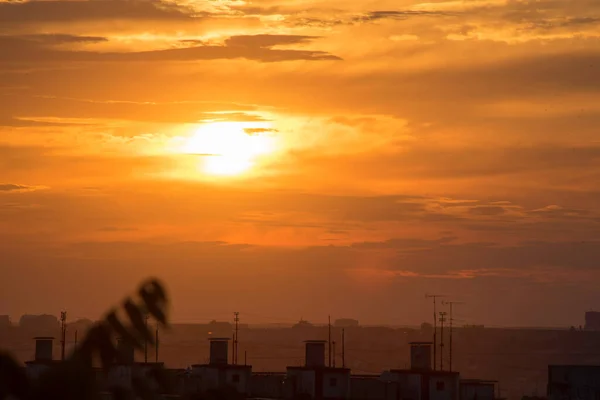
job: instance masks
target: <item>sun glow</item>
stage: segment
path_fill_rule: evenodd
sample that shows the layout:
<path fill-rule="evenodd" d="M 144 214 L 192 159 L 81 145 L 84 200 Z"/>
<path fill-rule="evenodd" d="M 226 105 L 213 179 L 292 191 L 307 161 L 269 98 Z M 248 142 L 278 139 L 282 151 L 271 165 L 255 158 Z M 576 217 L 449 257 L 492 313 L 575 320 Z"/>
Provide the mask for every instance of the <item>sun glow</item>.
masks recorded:
<path fill-rule="evenodd" d="M 213 175 L 239 175 L 248 171 L 254 166 L 259 156 L 274 152 L 274 140 L 270 132 L 270 127 L 251 125 L 239 122 L 216 122 L 202 125 L 195 133 L 186 140 L 183 146 L 183 152 L 187 154 L 195 154 L 202 157 L 202 168 L 205 173 Z"/>

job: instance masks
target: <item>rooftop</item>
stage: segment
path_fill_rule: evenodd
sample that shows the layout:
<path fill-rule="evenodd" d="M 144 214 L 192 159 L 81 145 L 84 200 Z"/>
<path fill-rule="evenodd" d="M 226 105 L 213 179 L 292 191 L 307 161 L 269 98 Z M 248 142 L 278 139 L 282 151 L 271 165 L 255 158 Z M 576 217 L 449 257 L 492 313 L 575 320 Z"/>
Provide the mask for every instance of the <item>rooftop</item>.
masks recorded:
<path fill-rule="evenodd" d="M 253 367 L 250 365 L 244 365 L 224 364 L 195 364 L 190 366 L 193 368 L 207 368 L 223 370 L 230 369 L 237 369 L 239 370 L 250 369 Z"/>
<path fill-rule="evenodd" d="M 288 365 L 287 370 L 296 370 L 313 371 L 315 370 L 333 372 L 342 372 L 350 374 L 351 370 L 348 368 L 334 367 L 320 366 L 322 367 L 314 366 L 289 366 Z"/>
<path fill-rule="evenodd" d="M 422 375 L 441 376 L 450 376 L 452 375 L 459 376 L 459 372 L 453 371 L 428 370 L 406 369 L 393 369 L 388 372 L 400 374 L 418 374 Z"/>

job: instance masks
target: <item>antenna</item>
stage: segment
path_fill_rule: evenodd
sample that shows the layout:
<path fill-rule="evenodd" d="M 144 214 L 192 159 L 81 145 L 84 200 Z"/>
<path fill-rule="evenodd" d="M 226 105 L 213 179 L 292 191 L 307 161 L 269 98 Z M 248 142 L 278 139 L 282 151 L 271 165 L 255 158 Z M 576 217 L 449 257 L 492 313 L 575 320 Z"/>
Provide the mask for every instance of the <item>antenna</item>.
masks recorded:
<path fill-rule="evenodd" d="M 434 371 L 436 369 L 437 351 L 437 321 L 436 300 L 437 298 L 446 297 L 445 295 L 435 295 L 425 294 L 425 298 L 432 298 L 433 300 L 433 319 L 434 323 L 433 340 L 434 344 L 433 349 L 433 367 Z"/>
<path fill-rule="evenodd" d="M 441 329 L 440 354 L 440 371 L 443 371 L 443 358 L 444 352 L 443 354 L 444 344 L 444 323 L 447 319 L 445 317 L 447 313 L 445 312 L 441 312 L 439 313 L 440 317 Z"/>
<path fill-rule="evenodd" d="M 67 312 L 62 310 L 60 319 L 61 321 L 61 360 L 64 361 L 65 359 L 66 337 L 66 331 L 67 327 L 66 323 L 67 317 Z"/>
<path fill-rule="evenodd" d="M 332 350 L 331 331 L 331 316 L 329 316 L 328 319 L 328 347 L 329 361 L 328 366 L 331 367 L 332 365 Z"/>
<path fill-rule="evenodd" d="M 235 331 L 234 340 L 234 360 L 233 364 L 236 365 L 238 362 L 238 345 L 239 325 L 239 312 L 234 312 Z"/>
<path fill-rule="evenodd" d="M 464 304 L 463 302 L 453 301 L 442 301 L 443 306 L 444 305 L 449 305 L 450 307 L 450 339 L 449 360 L 449 371 L 452 372 L 453 350 L 453 305 Z"/>
<path fill-rule="evenodd" d="M 342 329 L 342 368 L 344 368 L 346 367 L 345 360 L 345 329 Z"/>
<path fill-rule="evenodd" d="M 334 341 L 332 342 L 333 348 L 333 368 L 337 367 L 336 366 L 336 341 Z"/>
<path fill-rule="evenodd" d="M 231 364 L 234 365 L 235 365 L 235 330 L 232 334 L 231 346 L 232 350 L 231 359 Z"/>

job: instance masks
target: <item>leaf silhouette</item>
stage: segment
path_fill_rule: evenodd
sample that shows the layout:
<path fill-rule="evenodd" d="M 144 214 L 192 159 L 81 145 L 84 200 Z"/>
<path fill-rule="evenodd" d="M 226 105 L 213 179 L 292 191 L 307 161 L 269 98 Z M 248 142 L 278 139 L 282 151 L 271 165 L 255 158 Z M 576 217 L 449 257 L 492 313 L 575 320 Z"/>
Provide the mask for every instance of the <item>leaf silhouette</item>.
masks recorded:
<path fill-rule="evenodd" d="M 14 397 L 19 399 L 23 399 L 28 396 L 29 386 L 29 381 L 27 376 L 25 373 L 15 360 L 9 354 L 2 352 L 0 355 L 0 399 L 11 397 Z"/>
<path fill-rule="evenodd" d="M 122 307 L 128 320 L 126 326 L 117 316 L 118 309 L 113 309 L 100 321 L 93 325 L 81 343 L 65 361 L 51 365 L 33 382 L 14 359 L 8 354 L 0 353 L 0 400 L 10 398 L 21 400 L 45 400 L 50 399 L 73 400 L 89 400 L 98 398 L 98 389 L 96 373 L 93 366 L 95 358 L 99 361 L 106 377 L 108 372 L 115 364 L 123 362 L 122 356 L 115 343 L 116 336 L 138 350 L 143 349 L 143 341 L 155 342 L 146 325 L 145 315 L 148 313 L 163 325 L 168 326 L 167 311 L 168 299 L 164 288 L 157 279 L 150 279 L 139 288 L 138 293 L 141 302 L 129 297 L 123 301 Z M 138 398 L 145 400 L 155 400 L 158 391 L 165 390 L 166 372 L 163 368 L 155 368 L 145 375 L 133 365 L 131 388 L 117 386 L 110 388 L 115 400 L 122 400 Z"/>
<path fill-rule="evenodd" d="M 144 313 L 142 309 L 141 309 L 130 300 L 127 300 L 124 305 L 124 307 L 137 333 L 143 337 L 143 339 L 152 344 L 154 344 L 154 338 L 152 334 L 149 330 L 146 323 Z"/>
<path fill-rule="evenodd" d="M 166 293 L 158 281 L 152 280 L 140 288 L 139 294 L 143 301 L 148 311 L 157 321 L 164 325 L 167 325 L 167 318 L 164 309 L 167 303 L 167 298 Z"/>

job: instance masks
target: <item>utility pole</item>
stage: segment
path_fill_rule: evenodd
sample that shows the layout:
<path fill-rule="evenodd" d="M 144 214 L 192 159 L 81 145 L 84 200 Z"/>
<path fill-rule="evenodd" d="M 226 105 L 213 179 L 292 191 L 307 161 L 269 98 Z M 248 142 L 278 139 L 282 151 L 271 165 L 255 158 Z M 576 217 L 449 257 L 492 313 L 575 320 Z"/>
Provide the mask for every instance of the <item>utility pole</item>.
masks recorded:
<path fill-rule="evenodd" d="M 443 306 L 444 305 L 449 305 L 450 307 L 450 338 L 449 359 L 449 371 L 452 372 L 453 360 L 453 305 L 460 304 L 464 304 L 463 302 L 451 301 L 442 301 Z"/>
<path fill-rule="evenodd" d="M 443 353 L 444 347 L 444 323 L 447 319 L 445 317 L 447 313 L 445 312 L 441 312 L 439 313 L 440 317 L 441 329 L 440 351 L 440 371 L 443 371 L 443 361 L 444 351 Z"/>
<path fill-rule="evenodd" d="M 61 312 L 61 360 L 63 361 L 65 360 L 66 338 L 66 331 L 67 327 L 66 323 L 67 317 L 67 313 L 68 312 L 65 311 Z"/>
<path fill-rule="evenodd" d="M 234 342 L 234 365 L 237 365 L 238 361 L 238 349 L 239 321 L 239 312 L 234 312 L 235 331 Z"/>
<path fill-rule="evenodd" d="M 332 365 L 332 351 L 331 332 L 331 316 L 329 316 L 328 319 L 328 349 L 329 359 L 328 366 L 331 367 Z"/>
<path fill-rule="evenodd" d="M 432 295 L 426 294 L 425 297 L 428 298 L 432 298 L 433 300 L 433 319 L 434 323 L 433 340 L 434 343 L 433 348 L 433 367 L 434 371 L 436 369 L 437 351 L 437 318 L 436 303 L 436 299 L 440 297 L 446 297 L 443 295 Z"/>
<path fill-rule="evenodd" d="M 342 368 L 344 368 L 346 367 L 345 360 L 345 329 L 342 329 Z"/>

